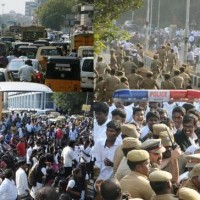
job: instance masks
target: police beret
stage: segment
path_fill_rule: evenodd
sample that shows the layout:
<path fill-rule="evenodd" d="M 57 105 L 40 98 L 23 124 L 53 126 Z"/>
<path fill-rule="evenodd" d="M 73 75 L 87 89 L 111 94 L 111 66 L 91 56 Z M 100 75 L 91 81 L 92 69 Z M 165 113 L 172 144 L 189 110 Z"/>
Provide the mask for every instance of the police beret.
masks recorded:
<path fill-rule="evenodd" d="M 159 137 L 161 138 L 161 142 L 163 145 L 164 146 L 172 146 L 172 142 L 173 144 L 175 140 L 174 141 L 174 136 L 172 132 L 173 131 L 164 131 L 160 133 Z"/>
<path fill-rule="evenodd" d="M 154 124 L 153 127 L 153 134 L 157 135 L 161 134 L 159 133 L 165 131 L 169 128 L 167 125 L 163 124 Z"/>
<path fill-rule="evenodd" d="M 131 137 L 127 137 L 123 139 L 122 143 L 122 147 L 123 149 L 126 148 L 131 148 L 140 149 L 141 143 L 138 139 Z"/>
<path fill-rule="evenodd" d="M 196 164 L 200 163 L 200 153 L 196 153 L 198 154 L 187 155 L 186 158 L 187 162 L 185 167 L 192 167 L 193 168 Z"/>
<path fill-rule="evenodd" d="M 127 155 L 127 160 L 134 162 L 137 162 L 144 161 L 148 159 L 149 159 L 149 153 L 145 150 L 134 150 L 130 151 Z"/>
<path fill-rule="evenodd" d="M 198 164 L 196 164 L 190 172 L 189 171 L 188 177 L 192 178 L 196 176 L 199 176 L 200 174 L 200 163 Z"/>
<path fill-rule="evenodd" d="M 155 153 L 162 153 L 166 151 L 166 150 L 161 143 L 161 139 L 147 139 L 146 141 L 142 143 L 141 148 L 142 149 L 149 151 L 151 151 Z"/>
<path fill-rule="evenodd" d="M 150 181 L 155 182 L 164 182 L 168 181 L 172 179 L 172 174 L 166 171 L 161 170 L 157 170 L 155 171 L 151 173 L 150 172 L 149 179 Z"/>
<path fill-rule="evenodd" d="M 135 138 L 139 138 L 140 135 L 139 134 L 137 130 L 136 129 L 135 125 L 131 124 L 123 124 L 121 127 L 121 129 L 122 135 L 126 135 L 126 136 Z"/>
<path fill-rule="evenodd" d="M 179 193 L 179 199 L 184 200 L 200 200 L 200 194 L 196 191 L 190 188 L 185 187 L 181 187 L 183 188 L 180 188 Z"/>

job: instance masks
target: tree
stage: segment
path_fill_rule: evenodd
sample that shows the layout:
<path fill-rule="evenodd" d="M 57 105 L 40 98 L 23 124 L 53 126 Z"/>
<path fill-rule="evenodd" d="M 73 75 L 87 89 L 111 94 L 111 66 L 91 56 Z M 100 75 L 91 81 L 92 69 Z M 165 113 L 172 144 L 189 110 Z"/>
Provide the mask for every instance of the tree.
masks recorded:
<path fill-rule="evenodd" d="M 54 30 L 60 30 L 62 25 L 64 24 L 66 20 L 65 16 L 67 15 L 65 14 L 71 14 L 72 12 L 71 10 L 75 3 L 75 0 L 50 0 L 45 3 L 41 5 L 37 11 L 37 14 L 42 25 L 46 27 L 46 28 L 50 28 Z"/>
<path fill-rule="evenodd" d="M 94 27 L 95 37 L 94 35 L 95 41 L 95 51 L 98 55 L 106 46 L 105 45 L 106 42 L 110 42 L 111 40 L 124 39 L 130 37 L 128 34 L 121 30 L 121 28 L 117 27 L 113 24 L 113 20 L 115 20 L 119 18 L 123 13 L 128 11 L 137 9 L 143 5 L 143 0 L 96 0 L 94 4 L 95 5 L 94 22 Z"/>
<path fill-rule="evenodd" d="M 85 104 L 87 99 L 87 104 L 90 105 L 93 103 L 93 93 L 89 93 L 83 92 L 81 93 L 55 93 L 53 94 L 53 98 L 55 102 L 56 106 L 64 111 L 71 111 L 71 113 L 80 114 L 82 111 L 82 105 Z"/>

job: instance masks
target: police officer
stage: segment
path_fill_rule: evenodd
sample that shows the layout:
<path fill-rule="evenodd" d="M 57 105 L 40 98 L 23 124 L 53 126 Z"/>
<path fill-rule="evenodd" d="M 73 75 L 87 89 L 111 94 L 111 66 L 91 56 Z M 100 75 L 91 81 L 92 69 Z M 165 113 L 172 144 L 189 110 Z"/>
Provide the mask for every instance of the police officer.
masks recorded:
<path fill-rule="evenodd" d="M 114 91 L 114 86 L 120 83 L 120 82 L 119 78 L 115 76 L 115 69 L 111 69 L 110 77 L 109 75 L 105 80 L 105 90 L 106 102 L 112 102 L 112 95 Z"/>
<path fill-rule="evenodd" d="M 131 171 L 129 174 L 122 178 L 120 182 L 122 189 L 122 191 L 126 191 L 130 193 L 132 198 L 141 198 L 145 200 L 149 200 L 154 193 L 149 183 L 148 177 L 149 173 L 149 167 L 150 163 L 149 158 L 149 154 L 147 151 L 143 150 L 133 150 L 128 153 L 127 158 L 127 163 Z"/>
<path fill-rule="evenodd" d="M 149 71 L 150 72 L 147 72 L 146 78 L 141 81 L 140 86 L 141 89 L 159 89 L 159 87 L 156 81 L 153 77 L 153 73 Z"/>
<path fill-rule="evenodd" d="M 152 172 L 149 176 L 150 184 L 155 193 L 156 194 L 152 196 L 150 200 L 178 200 L 178 196 L 177 198 L 173 193 L 173 187 L 171 182 L 172 178 L 172 177 L 171 173 L 164 171 L 160 170 L 159 170 Z"/>
<path fill-rule="evenodd" d="M 176 89 L 175 85 L 174 84 L 170 79 L 171 78 L 170 74 L 164 74 L 164 81 L 161 82 L 161 89 Z"/>

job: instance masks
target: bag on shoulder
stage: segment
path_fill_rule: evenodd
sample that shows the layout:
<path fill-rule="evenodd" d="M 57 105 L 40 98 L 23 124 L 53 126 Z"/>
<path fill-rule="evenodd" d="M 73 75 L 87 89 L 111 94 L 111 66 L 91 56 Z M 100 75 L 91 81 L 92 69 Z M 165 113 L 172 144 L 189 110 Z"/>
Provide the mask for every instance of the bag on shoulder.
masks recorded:
<path fill-rule="evenodd" d="M 32 186 L 36 186 L 36 181 L 37 183 L 36 178 L 38 165 L 36 165 L 32 167 L 28 175 L 28 183 Z"/>

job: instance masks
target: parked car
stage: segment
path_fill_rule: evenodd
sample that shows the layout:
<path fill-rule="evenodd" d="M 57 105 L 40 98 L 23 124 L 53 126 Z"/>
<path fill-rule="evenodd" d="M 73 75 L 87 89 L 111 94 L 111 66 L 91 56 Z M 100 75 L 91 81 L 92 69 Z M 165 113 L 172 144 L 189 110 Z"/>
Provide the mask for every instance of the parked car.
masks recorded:
<path fill-rule="evenodd" d="M 81 78 L 81 87 L 82 91 L 93 91 L 94 85 L 94 68 L 93 70 L 94 64 L 94 57 L 86 57 L 82 58 L 80 62 Z"/>
<path fill-rule="evenodd" d="M 14 59 L 7 65 L 8 75 L 9 73 L 9 78 L 14 81 L 19 81 L 20 79 L 18 73 L 20 67 L 24 65 L 25 65 L 25 60 L 23 59 Z M 33 67 L 36 73 L 36 76 L 34 80 L 33 81 L 33 82 L 40 83 L 44 83 L 44 76 L 42 70 L 42 68 L 38 60 L 36 59 L 31 59 L 32 61 Z"/>

